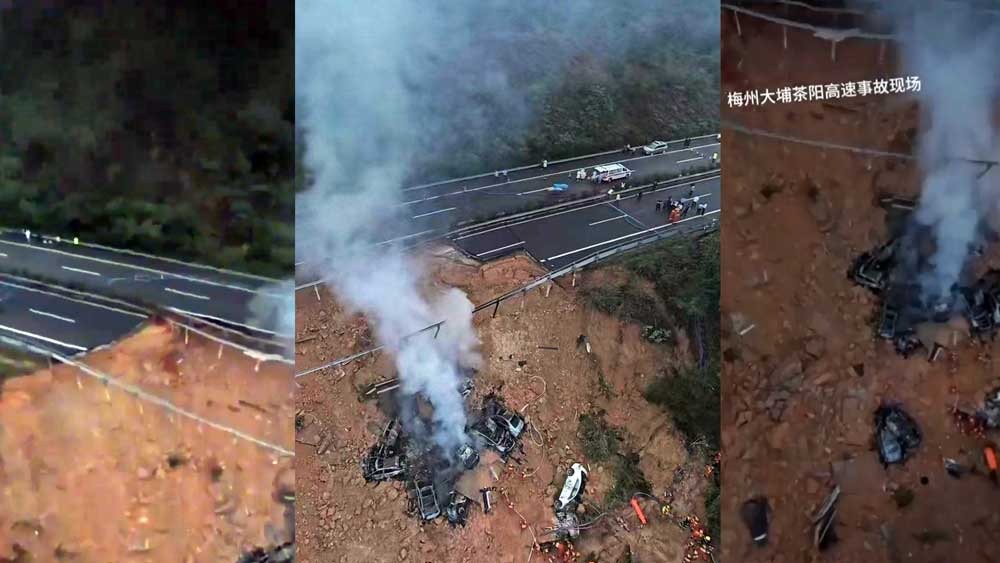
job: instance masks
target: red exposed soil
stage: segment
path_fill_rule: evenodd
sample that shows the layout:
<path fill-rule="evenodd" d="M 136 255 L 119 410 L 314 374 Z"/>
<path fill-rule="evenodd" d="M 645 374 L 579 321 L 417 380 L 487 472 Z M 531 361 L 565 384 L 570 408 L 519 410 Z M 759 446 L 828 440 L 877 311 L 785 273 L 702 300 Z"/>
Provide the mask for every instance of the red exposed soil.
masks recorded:
<path fill-rule="evenodd" d="M 406 494 L 401 483 L 365 485 L 358 463 L 387 419 L 373 404 L 360 402 L 358 390 L 395 372 L 388 353 L 301 379 L 298 402 L 311 424 L 298 435 L 300 442 L 334 444 L 320 456 L 312 445 L 297 443 L 299 557 L 305 563 L 325 561 L 396 561 L 451 562 L 485 560 L 503 562 L 526 561 L 535 535 L 541 540 L 543 529 L 553 525 L 552 500 L 567 468 L 574 462 L 587 462 L 577 438 L 578 416 L 597 408 L 606 409 L 608 422 L 623 428 L 629 445 L 642 455 L 641 468 L 657 494 L 663 495 L 679 466 L 689 471 L 677 488 L 675 513 L 702 513 L 703 462 L 688 455 L 664 411 L 646 402 L 640 394 L 659 368 L 677 361 L 669 350 L 643 341 L 638 329 L 582 306 L 568 278 L 563 284 L 537 290 L 503 303 L 494 319 L 491 309 L 476 316 L 474 324 L 482 343 L 483 364 L 476 376 L 473 403 L 491 390 L 498 390 L 509 406 L 525 412 L 533 429 L 525 440 L 524 465 L 510 463 L 506 467 L 485 453 L 480 467 L 494 467 L 499 475 L 496 507 L 488 516 L 474 505 L 466 527 L 451 528 L 443 519 L 424 525 L 406 513 Z M 642 501 L 651 523 L 641 528 L 630 507 L 616 507 L 582 537 L 577 550 L 600 554 L 600 561 L 615 561 L 628 546 L 644 561 L 679 561 L 687 534 L 660 514 L 655 501 Z M 324 289 L 319 300 L 311 290 L 297 295 L 297 339 L 315 338 L 298 346 L 298 371 L 364 349 L 372 340 L 364 319 L 346 314 Z M 464 260 L 456 252 L 439 248 L 423 258 L 435 284 L 462 288 L 474 303 L 484 302 L 539 275 L 542 271 L 531 259 L 517 256 L 482 265 Z M 586 498 L 600 503 L 613 481 L 606 466 L 591 463 Z M 592 354 L 576 344 L 580 334 L 589 336 Z M 487 485 L 491 480 L 488 469 L 480 474 Z M 579 277 L 580 285 L 594 282 L 587 276 Z M 597 515 L 590 511 L 581 518 L 585 521 Z M 537 553 L 532 561 L 545 560 Z"/>
<path fill-rule="evenodd" d="M 273 497 L 279 488 L 295 490 L 291 458 L 178 415 L 82 374 L 76 367 L 63 365 L 6 381 L 0 395 L 0 561 L 166 562 L 235 561 L 244 550 L 290 540 L 283 505 Z M 151 325 L 119 343 L 85 356 L 83 362 L 198 415 L 289 450 L 292 439 L 293 400 L 289 365 L 271 362 L 259 363 L 239 352 L 193 335 L 187 340 L 167 324 Z"/>
<path fill-rule="evenodd" d="M 948 410 L 954 405 L 971 406 L 998 383 L 994 344 L 980 345 L 959 339 L 939 361 L 930 363 L 923 357 L 900 359 L 885 342 L 874 340 L 875 299 L 845 276 L 855 256 L 886 240 L 885 213 L 874 204 L 879 191 L 912 196 L 919 192 L 919 172 L 913 162 L 877 158 L 724 131 L 726 166 L 726 214 L 723 219 L 723 347 L 727 361 L 723 368 L 723 560 L 747 562 L 770 561 L 997 561 L 996 537 L 1000 537 L 1000 490 L 979 474 L 953 480 L 943 469 L 942 456 L 981 466 L 983 441 L 957 433 Z M 889 78 L 901 75 L 890 44 L 880 65 L 878 43 L 858 40 L 841 41 L 832 61 L 829 42 L 789 29 L 787 50 L 783 49 L 780 27 L 741 16 L 742 36 L 738 36 L 730 13 L 723 17 L 723 97 L 730 91 Z M 915 100 L 901 95 L 882 95 L 845 101 L 796 103 L 724 110 L 724 119 L 797 137 L 909 153 L 918 124 Z M 883 469 L 872 446 L 875 409 L 881 400 L 899 401 L 921 425 L 925 438 L 917 454 L 904 465 Z M 842 487 L 837 530 L 841 540 L 822 555 L 813 547 L 809 515 L 820 505 L 835 483 Z M 768 496 L 773 512 L 769 546 L 754 548 L 739 513 L 742 502 L 759 494 Z M 899 509 L 892 493 L 909 489 L 915 494 L 912 504 Z"/>

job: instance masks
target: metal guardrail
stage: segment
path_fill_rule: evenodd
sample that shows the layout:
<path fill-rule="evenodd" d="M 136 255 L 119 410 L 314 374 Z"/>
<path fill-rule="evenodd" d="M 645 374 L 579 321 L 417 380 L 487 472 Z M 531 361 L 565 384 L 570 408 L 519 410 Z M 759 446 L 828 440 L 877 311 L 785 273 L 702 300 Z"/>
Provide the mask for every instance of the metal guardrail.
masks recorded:
<path fill-rule="evenodd" d="M 42 346 L 0 336 L 0 342 L 15 341 L 17 348 L 42 357 L 46 357 L 57 362 L 75 367 L 82 373 L 101 382 L 106 386 L 111 386 L 116 388 L 136 399 L 159 406 L 169 412 L 217 430 L 230 434 L 235 438 L 247 441 L 265 449 L 270 450 L 282 457 L 294 457 L 294 452 L 280 445 L 265 441 L 233 427 L 224 425 L 204 417 L 177 405 L 171 401 L 149 392 L 134 384 L 123 381 L 81 361 Z"/>
<path fill-rule="evenodd" d="M 222 274 L 240 277 L 270 283 L 276 283 L 282 281 L 278 279 L 193 262 L 153 255 L 146 253 L 77 240 L 73 237 L 65 237 L 40 233 L 32 233 L 32 236 L 45 240 L 77 246 L 165 262 Z M 0 233 L 23 236 L 26 230 L 0 226 Z"/>
<path fill-rule="evenodd" d="M 524 212 L 505 216 L 474 224 L 456 228 L 446 232 L 429 231 L 425 233 L 429 237 L 412 243 L 406 248 L 415 248 L 428 241 L 443 237 L 451 240 L 472 236 L 480 231 L 492 229 L 526 220 L 536 216 L 543 217 L 554 212 L 586 207 L 608 199 L 607 193 L 603 193 Z M 721 176 L 721 168 L 715 168 L 709 171 L 674 177 L 668 179 L 632 187 L 616 193 L 626 196 L 652 188 L 659 190 L 677 187 L 692 181 L 699 182 Z M 295 291 L 312 288 L 327 282 L 331 278 L 323 278 L 296 285 Z"/>
<path fill-rule="evenodd" d="M 430 183 L 406 187 L 402 191 L 409 191 L 433 187 L 450 183 L 464 181 L 486 177 L 494 175 L 494 172 L 487 172 L 464 177 L 448 179 Z M 563 159 L 548 161 L 548 165 L 552 165 L 581 160 L 602 156 L 621 153 L 623 149 L 619 148 L 617 149 L 584 155 L 575 156 Z M 535 163 L 507 169 L 508 173 L 536 168 L 541 168 L 541 163 Z M 695 140 L 715 137 L 718 133 L 689 137 L 689 139 Z M 683 141 L 685 139 L 675 139 L 664 142 L 671 143 Z M 633 145 L 639 148 L 644 145 Z"/>
<path fill-rule="evenodd" d="M 588 255 L 550 272 L 517 288 L 477 306 L 473 309 L 473 315 L 491 307 L 495 307 L 494 314 L 503 301 L 522 294 L 562 276 L 572 273 L 599 262 L 656 242 L 682 234 L 703 233 L 712 232 L 719 229 L 719 219 L 714 219 L 708 223 L 683 229 L 668 230 L 669 224 L 652 229 L 653 233 L 641 238 L 623 243 Z M 380 351 L 386 347 L 382 345 L 297 373 L 294 378 L 300 378 L 330 368 L 348 364 L 358 359 Z M 405 340 L 433 330 L 436 337 L 441 327 L 446 321 L 441 320 L 402 338 Z"/>

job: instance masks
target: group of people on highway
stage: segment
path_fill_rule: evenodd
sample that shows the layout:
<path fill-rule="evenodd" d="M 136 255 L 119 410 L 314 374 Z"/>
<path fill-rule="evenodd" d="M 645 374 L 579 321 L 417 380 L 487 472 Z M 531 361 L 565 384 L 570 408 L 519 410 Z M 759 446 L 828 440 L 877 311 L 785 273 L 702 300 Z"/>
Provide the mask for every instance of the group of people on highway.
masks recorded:
<path fill-rule="evenodd" d="M 670 196 L 665 200 L 657 200 L 656 205 L 656 210 L 666 212 L 669 223 L 675 223 L 687 217 L 693 211 L 698 216 L 703 216 L 707 212 L 708 204 L 700 201 L 702 196 L 695 194 L 695 185 L 693 183 L 688 191 L 688 197 L 675 200 Z"/>

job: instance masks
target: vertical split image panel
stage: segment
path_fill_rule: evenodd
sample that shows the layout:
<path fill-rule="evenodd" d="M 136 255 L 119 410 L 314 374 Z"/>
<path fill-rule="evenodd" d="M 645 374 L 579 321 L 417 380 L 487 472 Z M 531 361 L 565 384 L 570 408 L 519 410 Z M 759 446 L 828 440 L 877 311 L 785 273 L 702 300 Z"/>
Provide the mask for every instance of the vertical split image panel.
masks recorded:
<path fill-rule="evenodd" d="M 727 153 L 726 215 L 723 221 L 722 338 L 723 558 L 729 561 L 997 561 L 997 430 L 1000 426 L 1000 382 L 993 359 L 1000 312 L 997 245 L 997 141 L 999 12 L 987 2 L 750 2 L 727 0 L 722 5 L 722 132 Z"/>
<path fill-rule="evenodd" d="M 675 561 L 712 557 L 719 543 L 719 226 L 721 210 L 719 111 L 719 3 L 646 0 L 525 3 L 490 2 L 342 3 L 296 1 L 296 146 L 300 164 L 296 197 L 296 270 L 295 274 L 297 554 L 303 561 Z"/>
<path fill-rule="evenodd" d="M 0 358 L 0 561 L 178 562 L 292 561 L 294 534 L 294 434 L 293 353 L 294 185 L 293 8 L 292 3 L 68 1 L 0 2 Z"/>

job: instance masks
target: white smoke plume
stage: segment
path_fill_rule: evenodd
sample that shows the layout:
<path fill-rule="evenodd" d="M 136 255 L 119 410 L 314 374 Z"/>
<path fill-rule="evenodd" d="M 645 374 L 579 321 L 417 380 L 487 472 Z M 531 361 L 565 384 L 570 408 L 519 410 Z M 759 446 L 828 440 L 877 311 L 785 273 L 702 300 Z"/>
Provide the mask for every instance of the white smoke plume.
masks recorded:
<path fill-rule="evenodd" d="M 546 2 L 509 2 L 505 0 L 384 0 L 380 1 L 296 0 L 296 118 L 307 188 L 297 196 L 296 258 L 328 283 L 341 303 L 366 315 L 378 339 L 394 356 L 404 392 L 423 395 L 433 405 L 433 438 L 448 453 L 465 439 L 466 417 L 460 387 L 463 369 L 476 365 L 476 337 L 471 325 L 472 304 L 457 290 L 428 297 L 421 267 L 397 246 L 376 243 L 412 232 L 396 211 L 405 187 L 421 164 L 446 155 L 456 163 L 465 157 L 471 140 L 495 139 L 498 127 L 509 133 L 523 130 L 532 123 L 533 92 L 515 91 L 510 82 L 536 83 L 566 74 L 574 57 L 587 53 L 602 57 L 621 56 L 641 37 L 645 42 L 659 40 L 665 28 L 688 45 L 717 46 L 718 18 L 707 5 L 694 17 L 686 0 L 554 0 Z M 447 317 L 436 339 L 432 331 L 409 339 L 403 337 Z"/>
<path fill-rule="evenodd" d="M 919 155 L 923 176 L 922 196 L 915 217 L 917 223 L 932 230 L 936 247 L 928 268 L 921 274 L 920 283 L 926 303 L 933 304 L 946 300 L 960 280 L 972 250 L 980 241 L 983 224 L 997 207 L 997 169 L 984 174 L 985 166 L 958 159 L 998 160 L 1000 153 L 995 127 L 998 87 L 997 55 L 1000 51 L 1000 28 L 997 18 L 974 13 L 970 3 L 956 2 L 885 3 L 884 12 L 901 36 L 900 44 L 905 71 L 920 78 L 921 86 L 919 97 L 922 113 Z"/>
<path fill-rule="evenodd" d="M 260 294 L 253 299 L 248 306 L 249 319 L 253 325 L 272 331 L 283 344 L 288 357 L 294 357 L 295 312 L 294 293 L 294 283 L 291 279 L 270 284 L 261 289 Z"/>

